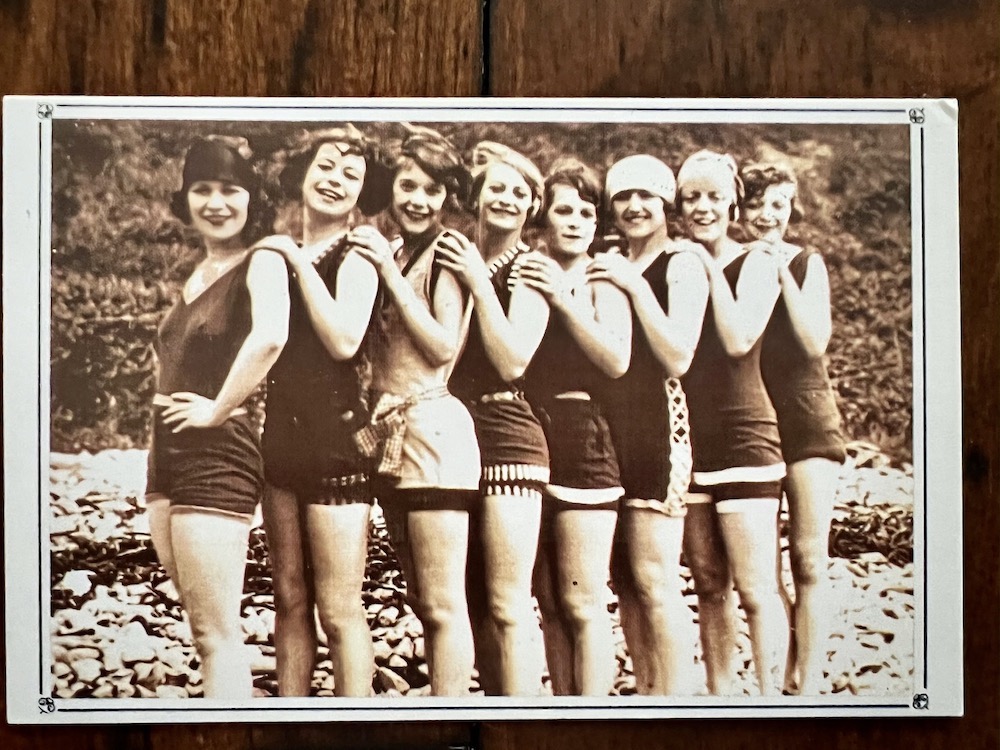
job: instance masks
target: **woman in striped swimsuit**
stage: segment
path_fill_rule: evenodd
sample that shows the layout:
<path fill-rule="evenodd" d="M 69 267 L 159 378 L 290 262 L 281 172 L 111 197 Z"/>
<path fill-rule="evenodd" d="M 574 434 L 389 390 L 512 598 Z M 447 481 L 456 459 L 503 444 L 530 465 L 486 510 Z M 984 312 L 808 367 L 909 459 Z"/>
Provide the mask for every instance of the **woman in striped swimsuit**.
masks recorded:
<path fill-rule="evenodd" d="M 746 190 L 742 223 L 750 236 L 764 243 L 777 260 L 781 294 L 764 337 L 761 364 L 764 381 L 776 411 L 783 455 L 788 468 L 784 488 L 788 503 L 790 560 L 795 592 L 788 687 L 806 695 L 818 695 L 832 604 L 830 600 L 827 573 L 829 533 L 838 473 L 846 455 L 840 417 L 824 358 L 832 330 L 828 273 L 820 253 L 805 250 L 783 240 L 789 223 L 797 217 L 797 183 L 793 172 L 780 164 L 749 165 L 740 171 Z"/>
<path fill-rule="evenodd" d="M 524 373 L 544 333 L 548 312 L 544 297 L 524 284 L 509 288 L 511 271 L 517 258 L 530 250 L 520 237 L 526 222 L 538 213 L 544 188 L 540 172 L 527 158 L 509 149 L 481 170 L 473 184 L 471 203 L 478 219 L 476 246 L 453 234 L 439 242 L 439 259 L 470 292 L 474 302 L 474 319 L 465 349 L 450 382 L 450 389 L 467 404 L 474 420 L 482 458 L 481 503 L 475 515 L 470 554 L 468 594 L 475 640 L 480 684 L 487 694 L 537 695 L 541 687 L 542 658 L 531 594 L 531 583 L 541 516 L 542 491 L 549 477 L 549 457 L 542 426 L 524 395 Z"/>
<path fill-rule="evenodd" d="M 760 375 L 761 338 L 779 293 L 776 265 L 767 253 L 748 250 L 728 236 L 729 223 L 737 217 L 741 186 L 733 158 L 704 150 L 686 159 L 678 174 L 679 203 L 685 230 L 708 273 L 711 299 L 698 348 L 683 382 L 689 405 L 694 463 L 684 538 L 684 553 L 693 575 L 699 603 L 699 624 L 710 693 L 727 695 L 732 689 L 735 643 L 732 613 L 728 598 L 734 581 L 748 623 L 758 689 L 763 696 L 780 692 L 787 637 L 787 624 L 775 576 L 778 548 L 776 525 L 784 469 L 775 415 Z"/>
<path fill-rule="evenodd" d="M 699 338 L 708 298 L 708 281 L 698 256 L 684 250 L 688 241 L 671 242 L 667 232 L 667 215 L 674 203 L 676 187 L 673 173 L 665 163 L 647 154 L 624 158 L 612 166 L 606 178 L 606 197 L 610 200 L 615 224 L 628 240 L 627 255 L 599 254 L 590 266 L 591 279 L 610 279 L 630 297 L 633 317 L 632 357 L 628 372 L 613 384 L 605 400 L 619 461 L 625 496 L 612 568 L 622 621 L 633 664 L 639 694 L 691 693 L 694 638 L 692 617 L 683 600 L 680 557 L 692 456 L 686 400 L 679 379 L 688 370 Z"/>

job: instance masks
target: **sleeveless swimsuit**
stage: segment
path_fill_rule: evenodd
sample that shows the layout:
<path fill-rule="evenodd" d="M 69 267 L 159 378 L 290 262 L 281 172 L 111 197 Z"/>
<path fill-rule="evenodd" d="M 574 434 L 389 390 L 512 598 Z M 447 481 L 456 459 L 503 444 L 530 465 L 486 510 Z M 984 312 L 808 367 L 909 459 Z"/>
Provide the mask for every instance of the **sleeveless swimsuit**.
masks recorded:
<path fill-rule="evenodd" d="M 721 340 L 711 302 L 706 311 L 702 334 L 690 368 L 682 381 L 689 405 L 693 456 L 693 477 L 692 492 L 710 494 L 716 502 L 747 498 L 780 498 L 785 468 L 782 457 L 775 413 L 764 386 L 760 370 L 761 338 L 743 357 L 732 357 L 727 354 Z M 730 263 L 724 272 L 731 288 L 735 291 L 740 274 L 748 254 L 744 253 Z"/>
<path fill-rule="evenodd" d="M 482 466 L 480 490 L 483 495 L 522 495 L 541 492 L 549 478 L 549 454 L 542 426 L 524 395 L 524 377 L 515 382 L 505 382 L 489 359 L 478 323 L 473 321 L 464 351 L 449 382 L 450 390 L 466 404 L 473 418 L 481 454 Z M 489 265 L 491 281 L 505 313 L 509 311 L 511 296 L 509 285 L 512 267 L 517 257 L 529 251 L 528 245 L 520 244 L 498 257 Z"/>
<path fill-rule="evenodd" d="M 763 379 L 775 409 L 784 459 L 788 464 L 808 458 L 825 458 L 842 464 L 846 456 L 840 417 L 824 357 L 810 358 L 803 350 L 795 335 L 783 295 L 778 301 L 763 338 L 761 365 Z M 789 262 L 789 269 L 800 289 L 804 282 L 808 264 L 813 252 L 801 251 Z"/>
<path fill-rule="evenodd" d="M 378 498 L 383 501 L 402 492 L 412 501 L 439 507 L 438 500 L 449 497 L 440 490 L 459 490 L 459 494 L 446 501 L 457 506 L 466 504 L 479 487 L 480 456 L 472 419 L 464 405 L 446 389 L 453 362 L 438 367 L 430 365 L 410 335 L 397 305 L 387 298 L 378 313 L 372 350 L 373 391 L 376 397 L 369 426 L 358 435 L 360 442 L 379 457 Z M 411 241 L 416 247 L 403 271 L 404 277 L 428 308 L 432 308 L 433 288 L 438 270 L 432 246 L 442 230 L 438 227 Z M 401 238 L 394 242 L 397 252 L 403 247 Z"/>
<path fill-rule="evenodd" d="M 679 379 L 667 375 L 652 349 L 640 322 L 633 310 L 633 334 L 630 366 L 625 375 L 614 381 L 604 398 L 609 423 L 619 462 L 626 501 L 629 506 L 651 508 L 672 516 L 685 516 L 684 497 L 689 487 L 692 459 L 687 401 Z M 677 253 L 662 253 L 644 270 L 643 275 L 664 312 L 669 312 L 669 288 L 666 279 L 669 265 Z"/>
<path fill-rule="evenodd" d="M 539 417 L 548 443 L 551 473 L 547 493 L 552 498 L 573 504 L 605 507 L 617 502 L 623 493 L 617 458 L 609 427 L 599 399 L 612 386 L 612 380 L 590 361 L 557 314 L 549 318 L 547 329 L 525 376 L 527 397 Z M 580 290 L 589 293 L 589 286 L 582 286 Z"/>
<path fill-rule="evenodd" d="M 266 479 L 270 484 L 293 491 L 300 500 L 307 503 L 336 504 L 371 501 L 366 462 L 355 446 L 352 435 L 364 423 L 366 415 L 359 372 L 364 364 L 364 341 L 355 356 L 348 360 L 338 361 L 331 356 L 314 329 L 298 281 L 290 276 L 290 310 L 288 339 L 281 355 L 269 374 L 266 418 L 263 436 L 263 453 Z M 350 247 L 339 237 L 313 263 L 332 296 L 336 296 L 338 275 Z"/>
<path fill-rule="evenodd" d="M 153 343 L 160 363 L 157 380 L 157 398 L 154 402 L 153 444 L 150 451 L 147 495 L 165 495 L 173 506 L 193 507 L 242 516 L 252 515 L 259 500 L 263 484 L 263 469 L 260 448 L 260 407 L 262 392 L 261 387 L 220 426 L 205 428 L 189 428 L 175 434 L 162 420 L 163 398 L 177 392 L 191 392 L 212 399 L 216 398 L 252 326 L 250 298 L 246 280 L 252 253 L 248 253 L 241 262 L 218 278 L 189 304 L 181 297 L 166 315 Z"/>

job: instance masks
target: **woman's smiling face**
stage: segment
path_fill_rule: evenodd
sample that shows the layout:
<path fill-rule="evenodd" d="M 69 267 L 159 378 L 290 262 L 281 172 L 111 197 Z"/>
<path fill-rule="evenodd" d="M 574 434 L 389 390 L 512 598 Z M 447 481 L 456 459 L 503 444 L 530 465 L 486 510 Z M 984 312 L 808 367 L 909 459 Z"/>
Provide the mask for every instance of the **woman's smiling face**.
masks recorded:
<path fill-rule="evenodd" d="M 416 235 L 428 230 L 433 224 L 442 209 L 447 196 L 447 190 L 444 185 L 436 181 L 414 162 L 408 158 L 397 171 L 393 179 L 391 213 L 403 233 L 409 235 Z"/>
<path fill-rule="evenodd" d="M 229 242 L 239 237 L 247 222 L 250 194 L 247 189 L 234 183 L 215 180 L 200 180 L 191 184 L 187 192 L 187 197 L 192 226 L 205 237 L 215 242 Z"/>
<path fill-rule="evenodd" d="M 734 185 L 730 182 L 723 184 L 707 175 L 697 175 L 686 181 L 680 188 L 680 199 L 681 213 L 687 235 L 693 240 L 706 244 L 713 244 L 726 237 L 730 220 L 730 210 L 734 203 Z"/>
<path fill-rule="evenodd" d="M 480 220 L 485 222 L 486 226 L 501 231 L 520 231 L 526 222 L 532 205 L 532 192 L 526 180 L 516 169 L 505 163 L 493 163 L 488 166 L 478 199 Z"/>
<path fill-rule="evenodd" d="M 628 239 L 633 240 L 643 239 L 661 230 L 666 230 L 666 216 L 664 202 L 660 197 L 646 190 L 636 189 L 617 193 L 612 199 L 615 223 Z"/>
<path fill-rule="evenodd" d="M 752 237 L 772 243 L 780 241 L 784 236 L 791 217 L 796 190 L 795 185 L 790 183 L 769 184 L 762 193 L 746 200 L 744 204 L 743 219 L 744 225 Z"/>
<path fill-rule="evenodd" d="M 305 175 L 302 192 L 305 206 L 316 213 L 333 218 L 341 218 L 347 216 L 355 207 L 363 186 L 366 172 L 366 159 L 349 144 L 343 143 L 324 143 L 319 148 Z"/>
<path fill-rule="evenodd" d="M 555 184 L 551 190 L 551 202 L 546 212 L 547 244 L 551 252 L 559 254 L 577 256 L 586 253 L 593 241 L 597 222 L 597 210 L 595 205 L 583 199 L 575 187 L 564 184 Z"/>

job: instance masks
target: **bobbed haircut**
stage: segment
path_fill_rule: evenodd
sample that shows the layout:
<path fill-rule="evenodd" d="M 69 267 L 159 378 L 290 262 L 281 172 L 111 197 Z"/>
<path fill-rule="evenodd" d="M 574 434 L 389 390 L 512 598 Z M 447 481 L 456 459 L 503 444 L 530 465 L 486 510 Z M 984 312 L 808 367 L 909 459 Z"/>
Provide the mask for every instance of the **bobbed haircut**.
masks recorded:
<path fill-rule="evenodd" d="M 769 163 L 748 163 L 740 169 L 740 176 L 744 185 L 744 192 L 743 205 L 750 201 L 762 198 L 767 188 L 773 185 L 790 184 L 794 190 L 791 201 L 791 211 L 790 222 L 798 222 L 803 218 L 803 214 L 798 204 L 798 183 L 795 173 L 789 165 L 777 162 Z"/>
<path fill-rule="evenodd" d="M 247 190 L 250 195 L 247 222 L 241 233 L 244 243 L 270 232 L 275 218 L 274 206 L 267 196 L 263 183 L 252 163 L 253 156 L 248 139 L 236 136 L 209 135 L 194 141 L 187 151 L 182 172 L 182 184 L 180 189 L 172 193 L 170 203 L 170 212 L 186 225 L 190 225 L 192 220 L 188 198 L 189 190 L 193 184 L 203 181 L 216 181 L 237 185 Z"/>
<path fill-rule="evenodd" d="M 529 158 L 518 152 L 502 145 L 503 152 L 498 148 L 493 148 L 492 154 L 494 158 L 478 171 L 473 181 L 467 207 L 472 214 L 478 216 L 479 208 L 479 200 L 489 173 L 495 165 L 505 165 L 515 170 L 525 181 L 531 191 L 532 205 L 528 210 L 527 222 L 537 221 L 543 213 L 545 186 L 541 171 Z M 501 144 L 490 144 L 495 147 Z"/>
<path fill-rule="evenodd" d="M 725 174 L 727 180 L 732 180 L 733 194 L 733 202 L 730 207 L 729 213 L 731 221 L 738 221 L 740 213 L 740 208 L 744 200 L 744 186 L 734 157 L 727 153 L 721 153 L 706 149 L 702 149 L 688 157 L 682 164 L 677 173 L 677 195 L 676 202 L 679 213 L 683 202 L 684 186 L 687 180 L 697 175 L 720 170 Z"/>
<path fill-rule="evenodd" d="M 436 182 L 444 186 L 449 198 L 461 205 L 467 200 L 471 178 L 459 151 L 450 140 L 434 130 L 423 126 L 409 126 L 407 135 L 394 151 L 392 176 L 411 165 L 415 165 Z"/>
<path fill-rule="evenodd" d="M 551 205 L 555 187 L 563 185 L 575 188 L 581 199 L 594 205 L 599 217 L 603 210 L 604 183 L 595 171 L 584 163 L 573 157 L 564 157 L 557 160 L 553 165 L 545 179 L 543 194 L 545 207 Z M 540 223 L 544 225 L 545 221 L 542 217 Z M 541 217 L 546 214 L 540 213 Z"/>
<path fill-rule="evenodd" d="M 376 215 L 387 207 L 391 196 L 391 171 L 385 162 L 384 156 L 376 141 L 368 137 L 353 125 L 349 123 L 345 125 L 301 133 L 286 150 L 285 163 L 279 174 L 278 180 L 283 197 L 287 200 L 302 201 L 302 184 L 309 169 L 322 146 L 329 144 L 344 144 L 347 148 L 341 153 L 361 155 L 366 163 L 365 179 L 357 203 L 358 210 L 366 216 Z"/>

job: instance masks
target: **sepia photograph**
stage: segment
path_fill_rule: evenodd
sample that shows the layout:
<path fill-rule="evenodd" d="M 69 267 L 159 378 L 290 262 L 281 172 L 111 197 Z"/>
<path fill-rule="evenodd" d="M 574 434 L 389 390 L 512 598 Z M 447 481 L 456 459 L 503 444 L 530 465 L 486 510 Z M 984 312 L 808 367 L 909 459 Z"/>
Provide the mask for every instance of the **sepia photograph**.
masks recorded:
<path fill-rule="evenodd" d="M 8 719 L 13 722 L 354 720 L 570 717 L 961 714 L 961 491 L 955 115 L 952 102 L 856 101 L 491 100 L 349 101 L 124 99 L 4 100 L 4 357 Z"/>

